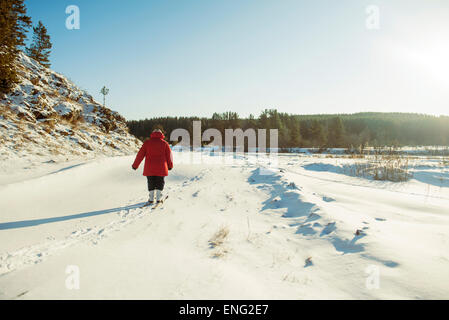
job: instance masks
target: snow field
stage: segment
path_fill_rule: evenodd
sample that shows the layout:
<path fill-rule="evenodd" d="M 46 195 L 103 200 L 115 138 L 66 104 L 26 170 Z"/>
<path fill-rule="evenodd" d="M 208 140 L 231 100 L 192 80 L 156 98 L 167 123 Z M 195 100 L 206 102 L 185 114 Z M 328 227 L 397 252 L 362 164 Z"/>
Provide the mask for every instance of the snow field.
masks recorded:
<path fill-rule="evenodd" d="M 373 181 L 327 170 L 337 160 L 285 154 L 279 156 L 279 167 L 270 175 L 260 175 L 261 164 L 250 162 L 245 155 L 225 166 L 206 159 L 202 164 L 176 163 L 165 183 L 170 196 L 163 206 L 155 210 L 138 207 L 146 201 L 146 179 L 129 167 L 134 157 L 117 157 L 94 160 L 51 173 L 1 186 L 0 219 L 0 298 L 129 299 L 302 299 L 306 298 L 325 299 L 388 299 L 447 298 L 449 293 L 448 214 L 449 195 L 446 187 L 440 187 L 415 179 L 405 183 Z M 80 269 L 80 290 L 69 290 L 66 286 L 66 267 L 74 264 Z"/>

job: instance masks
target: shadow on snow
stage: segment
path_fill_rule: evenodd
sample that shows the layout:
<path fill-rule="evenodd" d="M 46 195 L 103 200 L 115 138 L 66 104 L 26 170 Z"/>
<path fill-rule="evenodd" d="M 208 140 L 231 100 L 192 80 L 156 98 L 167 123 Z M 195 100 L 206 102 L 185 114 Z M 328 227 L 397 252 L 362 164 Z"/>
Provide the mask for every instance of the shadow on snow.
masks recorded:
<path fill-rule="evenodd" d="M 263 175 L 259 169 L 254 169 L 248 180 L 249 184 L 257 185 L 258 189 L 268 191 L 270 198 L 263 202 L 262 210 L 275 209 L 287 209 L 283 216 L 285 218 L 291 218 L 306 217 L 305 221 L 292 223 L 290 226 L 298 226 L 295 233 L 305 236 L 312 236 L 319 233 L 319 237 L 324 237 L 333 234 L 328 239 L 337 251 L 344 254 L 362 252 L 365 250 L 364 244 L 356 242 L 366 235 L 355 236 L 351 239 L 343 239 L 335 234 L 337 227 L 335 222 L 331 222 L 323 226 L 318 222 L 321 218 L 319 206 L 313 203 L 304 201 L 301 194 L 296 190 L 301 190 L 295 185 L 282 180 L 280 175 L 276 173 Z M 324 168 L 320 166 L 312 168 L 327 171 L 332 168 L 328 166 Z M 334 199 L 326 198 L 326 202 L 334 201 Z"/>
<path fill-rule="evenodd" d="M 78 219 L 95 216 L 119 212 L 123 210 L 127 210 L 127 211 L 138 208 L 145 204 L 145 202 L 140 203 L 127 206 L 108 209 L 88 212 L 84 213 L 70 215 L 50 218 L 39 219 L 18 221 L 5 223 L 0 223 L 0 230 L 15 229 L 20 228 L 31 227 L 40 225 L 45 224 Z"/>
<path fill-rule="evenodd" d="M 301 194 L 295 191 L 299 189 L 299 188 L 284 181 L 281 181 L 279 175 L 274 173 L 272 174 L 260 174 L 260 169 L 255 169 L 247 180 L 251 184 L 258 185 L 257 188 L 263 190 L 267 190 L 270 194 L 270 198 L 263 202 L 262 210 L 277 209 L 286 208 L 286 212 L 283 215 L 283 217 L 292 218 L 307 216 L 319 209 L 314 203 L 306 202 L 301 199 Z"/>

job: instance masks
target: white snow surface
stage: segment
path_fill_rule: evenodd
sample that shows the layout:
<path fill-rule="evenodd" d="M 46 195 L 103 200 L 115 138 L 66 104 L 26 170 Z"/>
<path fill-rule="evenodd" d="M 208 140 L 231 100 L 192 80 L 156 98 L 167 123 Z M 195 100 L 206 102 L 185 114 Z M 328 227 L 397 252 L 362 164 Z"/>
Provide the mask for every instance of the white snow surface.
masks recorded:
<path fill-rule="evenodd" d="M 349 176 L 334 169 L 355 159 L 333 159 L 310 155 L 280 154 L 277 166 L 266 170 L 268 163 L 253 162 L 247 155 L 230 157 L 224 162 L 206 153 L 198 162 L 197 152 L 174 152 L 175 166 L 167 178 L 165 192 L 169 197 L 161 208 L 141 207 L 148 197 L 143 170 L 133 171 L 130 167 L 134 157 L 128 156 L 39 164 L 0 181 L 0 299 L 440 299 L 449 299 L 449 185 L 444 178 L 448 173 L 438 171 L 427 158 L 418 159 L 412 180 L 402 183 L 384 182 Z M 71 266 L 79 269 L 79 289 L 67 286 Z M 209 242 L 219 230 L 227 230 L 228 234 L 214 246 Z M 194 162 L 186 161 L 185 155 L 193 155 Z"/>

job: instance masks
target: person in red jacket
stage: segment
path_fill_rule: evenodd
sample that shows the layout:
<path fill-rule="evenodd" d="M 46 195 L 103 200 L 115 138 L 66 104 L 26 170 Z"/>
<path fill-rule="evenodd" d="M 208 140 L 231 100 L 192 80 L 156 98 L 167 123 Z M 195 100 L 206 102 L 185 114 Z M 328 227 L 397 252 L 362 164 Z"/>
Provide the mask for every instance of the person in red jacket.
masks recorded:
<path fill-rule="evenodd" d="M 165 181 L 164 180 L 165 176 L 168 176 L 168 171 L 173 168 L 173 156 L 169 144 L 164 139 L 165 137 L 160 128 L 162 127 L 156 127 L 150 135 L 150 139 L 144 142 L 138 153 L 132 166 L 135 171 L 145 157 L 145 161 L 143 175 L 147 177 L 149 196 L 149 204 L 153 204 L 155 198 L 158 203 L 162 201 L 162 192 L 164 188 Z"/>

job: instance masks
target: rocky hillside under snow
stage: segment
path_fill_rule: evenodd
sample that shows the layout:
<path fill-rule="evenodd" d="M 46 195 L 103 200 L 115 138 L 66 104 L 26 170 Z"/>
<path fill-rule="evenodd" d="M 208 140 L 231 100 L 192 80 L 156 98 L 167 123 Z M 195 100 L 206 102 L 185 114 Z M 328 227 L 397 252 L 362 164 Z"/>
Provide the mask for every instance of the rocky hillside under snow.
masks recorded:
<path fill-rule="evenodd" d="M 125 120 L 121 115 L 103 106 L 94 100 L 92 96 L 82 90 L 62 75 L 42 66 L 36 61 L 21 53 L 18 61 L 19 75 L 21 81 L 10 94 L 0 101 L 0 161 L 6 160 L 34 158 L 38 157 L 53 161 L 73 159 L 74 157 L 91 158 L 101 155 L 123 155 L 135 152 L 140 144 L 138 140 L 128 132 Z"/>

